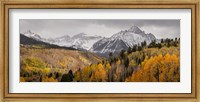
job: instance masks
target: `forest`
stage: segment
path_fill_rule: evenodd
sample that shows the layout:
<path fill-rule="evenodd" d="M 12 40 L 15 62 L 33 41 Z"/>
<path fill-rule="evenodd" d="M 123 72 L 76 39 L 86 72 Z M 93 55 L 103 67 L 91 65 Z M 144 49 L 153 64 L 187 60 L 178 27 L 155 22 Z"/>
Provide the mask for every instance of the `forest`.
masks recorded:
<path fill-rule="evenodd" d="M 68 50 L 64 49 L 48 48 L 31 48 L 21 45 L 20 52 L 20 82 L 180 82 L 180 38 L 170 39 L 162 39 L 159 41 L 152 41 L 149 45 L 145 41 L 140 44 L 130 47 L 126 50 L 122 50 L 117 56 L 114 56 L 112 52 L 109 53 L 108 58 L 103 58 L 96 55 L 92 53 L 85 51 Z"/>

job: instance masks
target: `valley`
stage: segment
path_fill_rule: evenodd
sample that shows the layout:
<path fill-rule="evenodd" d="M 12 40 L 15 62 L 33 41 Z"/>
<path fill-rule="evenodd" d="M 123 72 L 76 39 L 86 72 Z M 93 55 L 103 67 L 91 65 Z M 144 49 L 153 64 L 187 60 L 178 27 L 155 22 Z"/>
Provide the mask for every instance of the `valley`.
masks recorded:
<path fill-rule="evenodd" d="M 30 31 L 30 30 L 24 33 L 20 33 L 20 81 L 23 82 L 180 82 L 180 38 L 173 38 L 157 39 L 154 35 L 150 33 L 146 33 L 136 26 L 133 26 L 128 29 L 120 31 L 116 33 L 109 37 L 95 36 L 90 36 L 84 33 L 81 33 L 70 37 L 68 35 L 55 38 L 43 38 L 36 34 Z"/>

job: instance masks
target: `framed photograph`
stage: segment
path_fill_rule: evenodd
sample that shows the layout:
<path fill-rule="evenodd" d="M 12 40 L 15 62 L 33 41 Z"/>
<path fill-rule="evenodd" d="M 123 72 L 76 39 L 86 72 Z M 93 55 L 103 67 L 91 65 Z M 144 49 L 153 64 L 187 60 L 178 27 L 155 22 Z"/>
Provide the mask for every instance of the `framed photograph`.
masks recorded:
<path fill-rule="evenodd" d="M 1 60 L 2 86 L 2 92 L 3 100 L 7 101 L 12 100 L 36 100 L 63 99 L 67 101 L 77 100 L 82 101 L 86 99 L 89 101 L 110 101 L 120 99 L 119 101 L 155 100 L 159 100 L 198 101 L 199 99 L 199 90 L 198 86 L 199 76 L 199 68 L 197 60 L 199 58 L 197 44 L 199 39 L 198 32 L 199 22 L 198 17 L 199 6 L 197 1 L 186 2 L 182 1 L 172 2 L 158 2 L 114 1 L 80 1 L 74 2 L 70 1 L 46 2 L 38 2 L 34 1 L 24 2 L 2 1 L 2 22 L 1 45 L 3 60 Z"/>

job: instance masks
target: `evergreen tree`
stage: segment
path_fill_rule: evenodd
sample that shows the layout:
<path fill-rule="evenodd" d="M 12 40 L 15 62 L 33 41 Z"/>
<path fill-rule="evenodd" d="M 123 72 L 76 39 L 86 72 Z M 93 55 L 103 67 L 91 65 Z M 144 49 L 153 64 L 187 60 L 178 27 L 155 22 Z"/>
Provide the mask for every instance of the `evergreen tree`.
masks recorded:
<path fill-rule="evenodd" d="M 140 51 L 142 50 L 142 47 L 140 46 L 138 46 L 137 50 Z"/>
<path fill-rule="evenodd" d="M 73 76 L 74 78 L 72 71 L 73 70 L 69 70 L 68 74 L 64 74 L 61 79 L 61 82 L 72 82 L 73 80 Z"/>
<path fill-rule="evenodd" d="M 137 45 L 134 45 L 132 49 L 132 52 L 136 52 L 137 48 Z"/>
<path fill-rule="evenodd" d="M 113 54 L 111 51 L 109 54 L 109 58 L 112 58 Z"/>
<path fill-rule="evenodd" d="M 120 56 L 123 60 L 124 56 L 125 50 L 123 50 L 125 49 L 121 50 L 120 55 Z"/>
<path fill-rule="evenodd" d="M 164 43 L 164 41 L 165 40 L 161 39 L 161 43 Z"/>
<path fill-rule="evenodd" d="M 124 65 L 127 69 L 129 65 L 129 59 L 127 57 L 124 63 Z"/>
<path fill-rule="evenodd" d="M 132 51 L 131 47 L 129 47 L 127 52 L 128 52 L 129 55 Z"/>

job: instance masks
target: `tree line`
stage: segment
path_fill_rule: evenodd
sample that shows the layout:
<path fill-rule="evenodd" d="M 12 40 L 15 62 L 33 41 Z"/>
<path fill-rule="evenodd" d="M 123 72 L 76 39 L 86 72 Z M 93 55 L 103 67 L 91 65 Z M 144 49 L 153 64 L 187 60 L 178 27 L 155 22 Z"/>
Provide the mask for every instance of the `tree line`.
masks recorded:
<path fill-rule="evenodd" d="M 56 81 L 63 82 L 155 82 L 153 81 L 162 82 L 175 82 L 180 81 L 180 43 L 180 38 L 170 39 L 162 39 L 158 41 L 153 41 L 149 44 L 145 41 L 140 44 L 135 45 L 132 47 L 130 47 L 126 50 L 121 50 L 118 56 L 114 56 L 112 52 L 107 55 L 110 57 L 95 64 L 92 64 L 83 68 L 79 67 L 76 71 L 68 70 L 57 70 L 51 71 L 53 69 L 45 68 L 43 62 L 37 59 L 26 59 L 24 65 L 26 69 L 22 69 L 20 76 L 20 81 L 30 81 L 51 82 Z M 64 65 L 66 64 L 61 64 Z"/>

